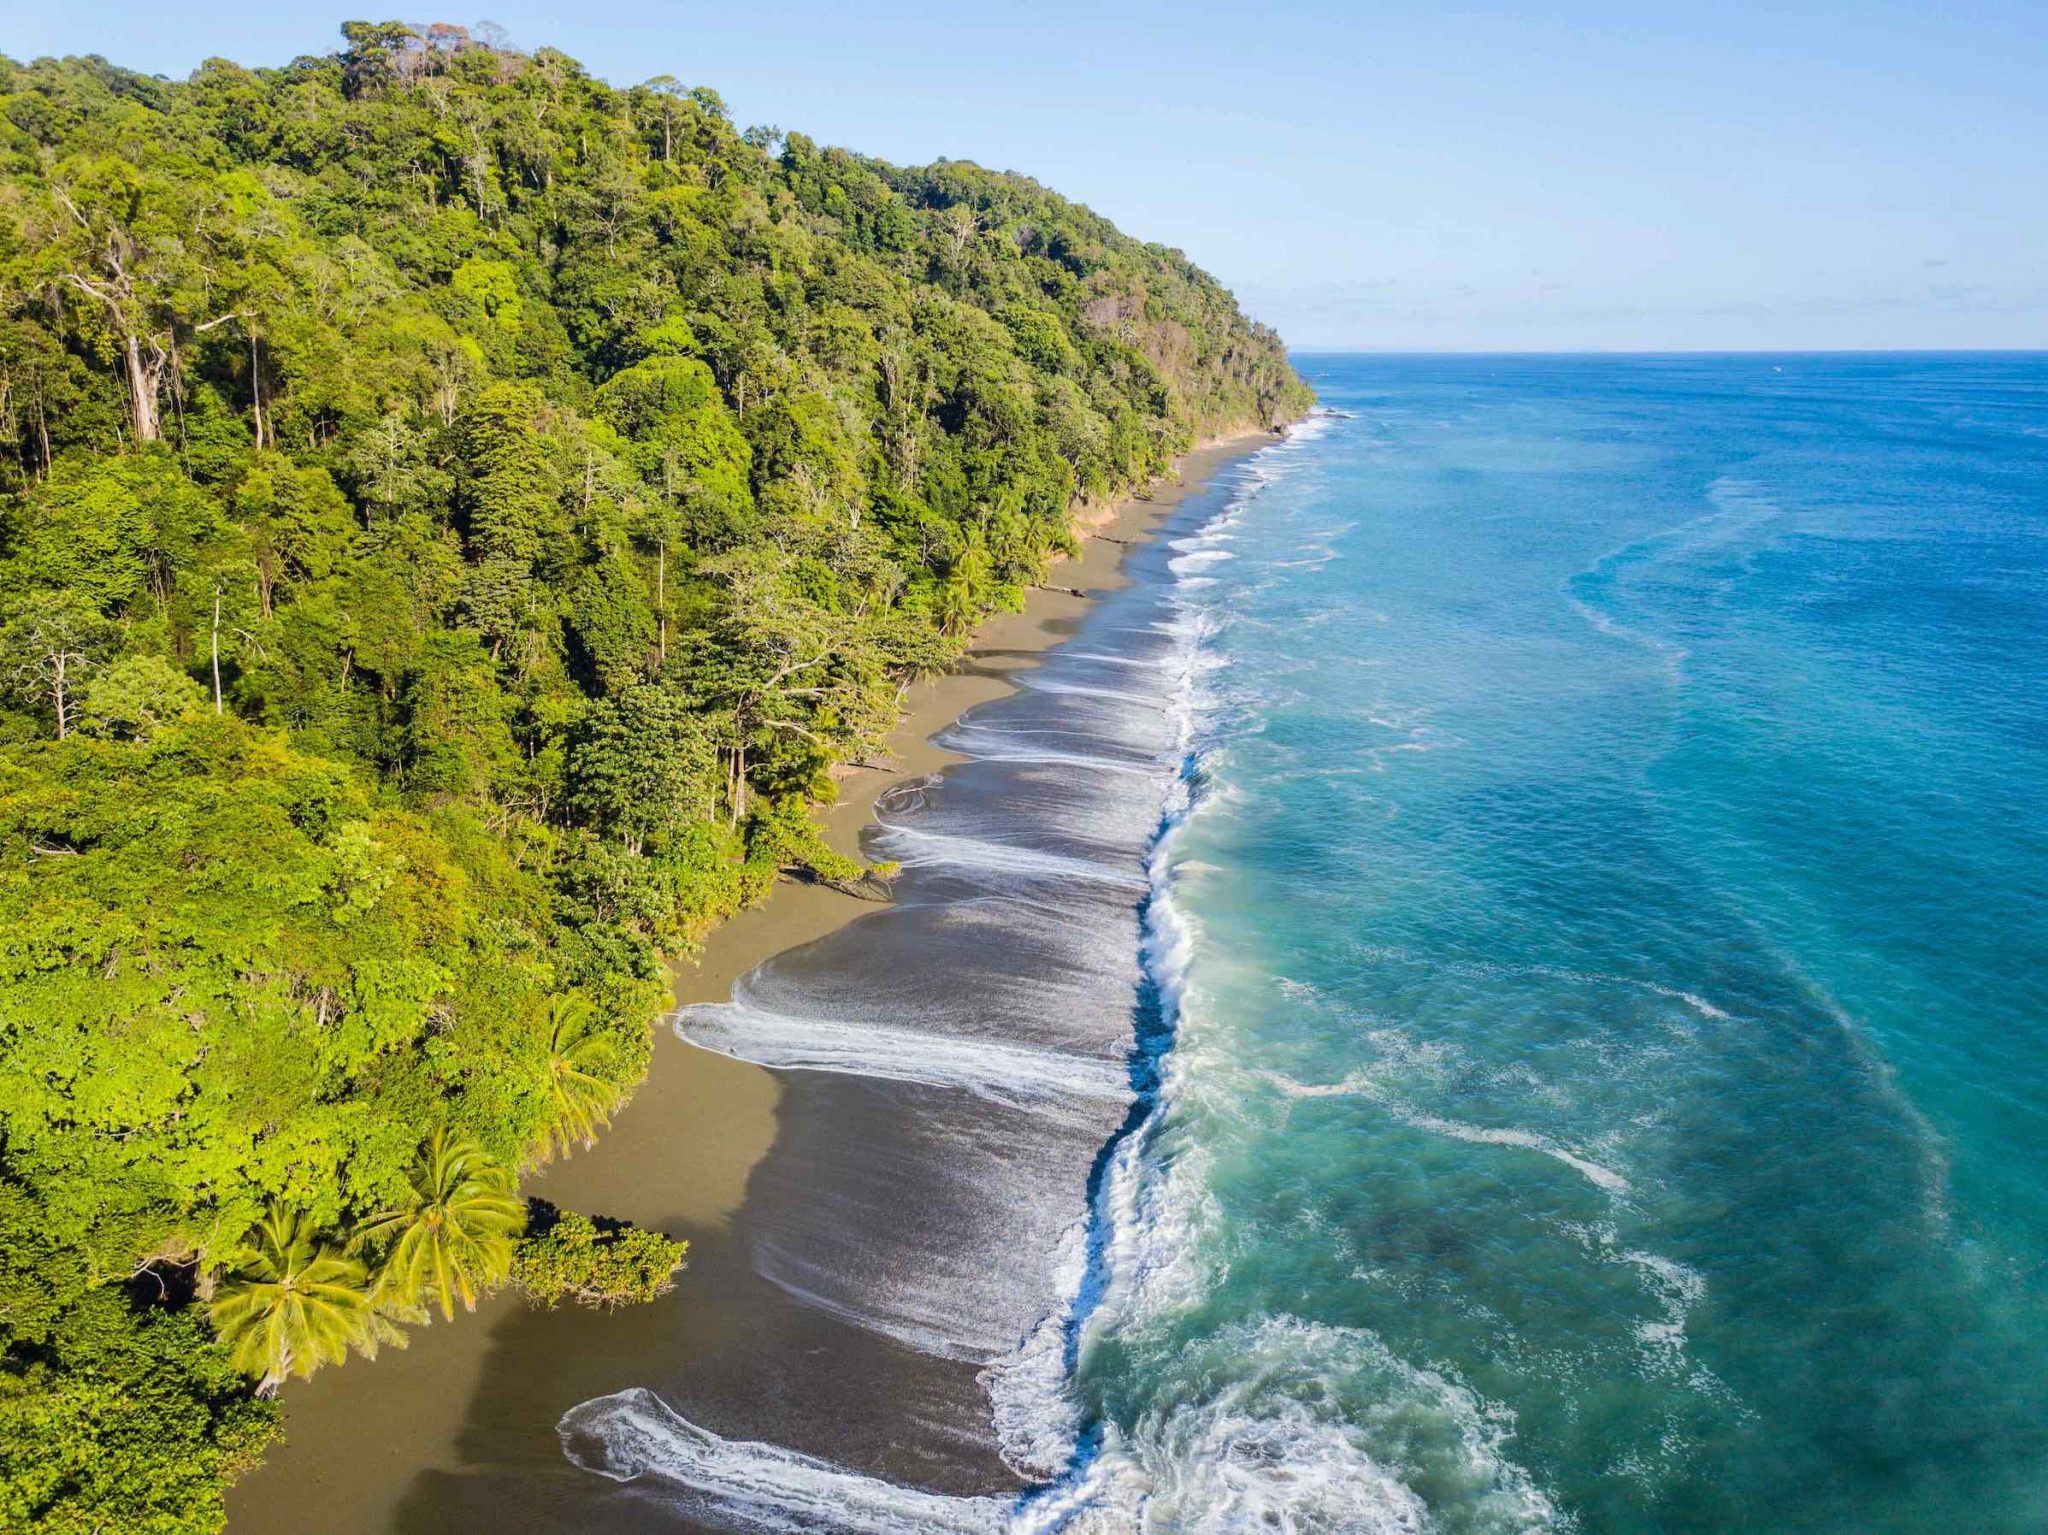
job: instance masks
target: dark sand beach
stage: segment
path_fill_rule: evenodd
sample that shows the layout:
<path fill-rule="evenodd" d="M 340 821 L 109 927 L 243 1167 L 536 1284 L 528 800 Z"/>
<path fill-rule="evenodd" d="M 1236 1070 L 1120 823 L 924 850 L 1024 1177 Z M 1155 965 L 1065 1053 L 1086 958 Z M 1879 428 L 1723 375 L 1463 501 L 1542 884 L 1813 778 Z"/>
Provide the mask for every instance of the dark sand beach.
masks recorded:
<path fill-rule="evenodd" d="M 988 1409 L 973 1348 L 914 1348 L 834 1315 L 832 1304 L 800 1304 L 759 1272 L 763 1246 L 835 1239 L 827 1221 L 837 1179 L 872 1180 L 897 1160 L 912 1184 L 932 1155 L 863 1098 L 863 1079 L 808 1071 L 790 1077 L 689 1043 L 662 1026 L 648 1079 L 597 1146 L 530 1179 L 529 1190 L 567 1207 L 620 1216 L 691 1240 L 691 1263 L 665 1301 L 611 1314 L 533 1311 L 511 1293 L 488 1299 L 471 1318 L 414 1330 L 409 1349 L 326 1372 L 285 1392 L 287 1439 L 232 1496 L 232 1535 L 306 1528 L 341 1535 L 462 1530 L 672 1530 L 689 1526 L 665 1488 L 613 1487 L 567 1459 L 557 1425 L 566 1409 L 607 1394 L 646 1385 L 726 1437 L 767 1439 L 888 1477 L 955 1492 L 1004 1492 L 1019 1485 L 984 1431 Z M 912 689 L 886 765 L 851 769 L 824 823 L 835 846 L 858 851 L 881 797 L 962 760 L 931 739 L 967 711 L 1012 691 L 1011 677 L 1073 633 L 1095 596 L 1120 586 L 1122 562 L 1223 466 L 1271 439 L 1257 432 L 1199 449 L 1182 462 L 1180 476 L 1093 518 L 1079 556 L 1058 566 L 1019 613 L 996 616 L 959 670 Z M 677 1006 L 724 1002 L 740 980 L 775 955 L 845 965 L 861 933 L 841 934 L 831 951 L 818 942 L 884 907 L 822 886 L 785 881 L 766 903 L 724 925 L 673 979 Z M 1112 1129 L 1121 1107 L 1107 1102 L 1072 1125 L 1061 1160 Z M 804 1219 L 764 1235 L 759 1205 L 787 1209 L 793 1185 Z M 895 971 L 915 955 L 875 954 L 874 962 Z M 1085 1155 L 1069 1170 L 1077 1190 L 1088 1169 Z"/>

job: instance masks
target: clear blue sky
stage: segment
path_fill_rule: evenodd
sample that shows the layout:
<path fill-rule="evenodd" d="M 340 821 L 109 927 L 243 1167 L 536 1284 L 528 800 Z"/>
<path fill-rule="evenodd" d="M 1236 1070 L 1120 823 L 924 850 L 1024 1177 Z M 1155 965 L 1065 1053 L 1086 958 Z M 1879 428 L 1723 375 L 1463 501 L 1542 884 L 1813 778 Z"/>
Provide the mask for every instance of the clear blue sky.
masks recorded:
<path fill-rule="evenodd" d="M 742 123 L 767 122 L 905 162 L 952 156 L 1029 172 L 1142 236 L 1181 246 L 1300 348 L 1650 348 L 2048 346 L 2048 0 L 1667 3 L 1275 4 L 1232 11 L 1192 4 L 920 5 L 583 0 L 574 6 L 481 0 L 519 47 L 558 46 L 617 84 L 666 73 L 720 89 Z M 208 55 L 267 65 L 335 46 L 337 22 L 357 11 L 229 0 L 0 0 L 0 50 L 16 56 L 95 51 L 130 67 L 181 76 Z"/>

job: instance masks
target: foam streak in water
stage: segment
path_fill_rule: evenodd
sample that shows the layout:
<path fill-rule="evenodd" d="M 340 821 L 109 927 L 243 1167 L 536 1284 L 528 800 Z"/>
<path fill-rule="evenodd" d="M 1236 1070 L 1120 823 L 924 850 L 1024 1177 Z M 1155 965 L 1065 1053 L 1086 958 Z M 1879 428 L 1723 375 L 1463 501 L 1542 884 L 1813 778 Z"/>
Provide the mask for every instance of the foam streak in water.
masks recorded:
<path fill-rule="evenodd" d="M 1141 890 L 1144 885 L 1136 872 L 1069 855 L 978 838 L 929 831 L 883 821 L 883 845 L 902 865 L 959 864 L 976 869 Z"/>
<path fill-rule="evenodd" d="M 583 1403 L 564 1415 L 557 1427 L 567 1455 L 576 1465 L 618 1482 L 655 1476 L 716 1500 L 720 1514 L 748 1529 L 794 1535 L 828 1529 L 850 1535 L 996 1535 L 1006 1526 L 1007 1500 L 947 1496 L 894 1485 L 773 1444 L 725 1439 L 681 1417 L 650 1391 L 636 1388 Z"/>
<path fill-rule="evenodd" d="M 960 1088 L 993 1101 L 1014 1105 L 1069 1097 L 1116 1098 L 1125 1090 L 1115 1063 L 990 1038 L 950 1036 L 877 1024 L 785 1015 L 736 1001 L 685 1008 L 675 1021 L 678 1034 L 701 1046 L 780 1070 L 826 1071 L 934 1086 Z"/>
<path fill-rule="evenodd" d="M 1285 1096 L 1303 1098 L 1361 1097 L 1384 1103 L 1397 1119 L 1415 1128 L 1473 1144 L 1503 1146 L 1534 1151 L 1565 1164 L 1604 1191 L 1625 1195 L 1630 1187 L 1626 1177 L 1538 1133 L 1509 1127 L 1484 1127 L 1419 1112 L 1391 1098 L 1382 1085 L 1367 1073 L 1357 1073 L 1330 1084 L 1303 1084 L 1271 1071 L 1259 1075 Z"/>

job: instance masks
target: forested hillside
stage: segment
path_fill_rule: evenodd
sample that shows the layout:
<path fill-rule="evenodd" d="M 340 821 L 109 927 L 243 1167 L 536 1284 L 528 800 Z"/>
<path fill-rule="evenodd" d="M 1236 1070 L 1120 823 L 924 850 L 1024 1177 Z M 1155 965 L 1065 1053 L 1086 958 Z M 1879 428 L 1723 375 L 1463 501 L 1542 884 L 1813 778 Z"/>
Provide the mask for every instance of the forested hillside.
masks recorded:
<path fill-rule="evenodd" d="M 811 829 L 834 762 L 874 746 L 907 678 L 946 665 L 979 615 L 1013 601 L 1069 541 L 1074 507 L 1143 482 L 1203 435 L 1295 415 L 1308 399 L 1277 341 L 1179 253 L 1139 243 L 1031 181 L 956 162 L 906 170 L 766 130 L 736 131 L 715 93 L 664 79 L 613 90 L 558 53 L 481 45 L 456 29 L 350 24 L 344 52 L 258 72 L 217 61 L 175 84 L 88 60 L 0 62 L 0 1282 L 0 1528 L 50 1531 L 215 1529 L 223 1486 L 273 1431 L 269 1390 L 506 1279 L 525 1240 L 553 1296 L 589 1289 L 560 1266 L 593 1249 L 588 1223 L 524 1236 L 517 1173 L 592 1138 L 645 1068 L 664 960 L 796 866 L 851 876 Z M 643 1246 L 606 1251 L 650 1290 L 674 1261 Z"/>

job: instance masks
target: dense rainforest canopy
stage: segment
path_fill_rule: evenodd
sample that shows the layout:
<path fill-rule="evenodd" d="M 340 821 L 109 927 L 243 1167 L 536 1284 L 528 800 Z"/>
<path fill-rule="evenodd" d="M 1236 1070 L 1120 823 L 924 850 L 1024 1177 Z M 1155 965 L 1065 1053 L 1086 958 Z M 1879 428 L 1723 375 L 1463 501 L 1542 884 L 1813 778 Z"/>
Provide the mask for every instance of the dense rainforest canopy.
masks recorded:
<path fill-rule="evenodd" d="M 272 1431 L 269 1389 L 525 1271 L 545 1298 L 658 1292 L 676 1255 L 571 1215 L 526 1238 L 518 1171 L 589 1140 L 644 1069 L 667 958 L 798 864 L 846 876 L 809 819 L 837 761 L 870 748 L 893 721 L 903 681 L 946 664 L 979 616 L 1014 599 L 1070 541 L 1073 509 L 1143 482 L 1203 435 L 1296 415 L 1308 399 L 1277 341 L 1179 253 L 1137 242 L 1029 180 L 957 162 L 906 170 L 770 130 L 736 131 L 715 93 L 664 78 L 619 91 L 558 53 L 482 45 L 456 28 L 350 23 L 343 52 L 261 71 L 214 60 L 180 84 L 81 59 L 0 64 L 0 1346 L 0 1527 L 25 1530 L 214 1530 L 224 1487 Z"/>

